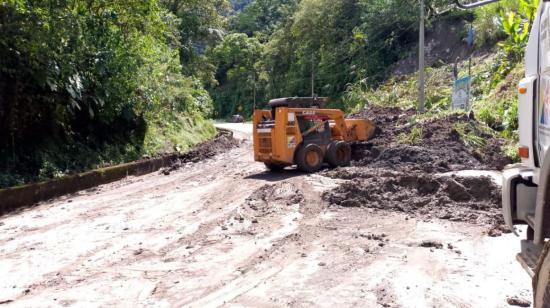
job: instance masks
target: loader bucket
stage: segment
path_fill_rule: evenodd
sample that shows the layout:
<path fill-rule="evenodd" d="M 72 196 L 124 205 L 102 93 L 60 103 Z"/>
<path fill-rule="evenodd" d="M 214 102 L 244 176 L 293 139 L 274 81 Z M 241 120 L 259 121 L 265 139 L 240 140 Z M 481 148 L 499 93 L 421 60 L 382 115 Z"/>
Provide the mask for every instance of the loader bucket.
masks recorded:
<path fill-rule="evenodd" d="M 375 126 L 373 122 L 369 120 L 363 119 L 347 119 L 345 120 L 347 128 L 352 128 L 352 130 L 355 135 L 355 141 L 365 141 L 370 139 L 373 135 L 375 130 Z"/>

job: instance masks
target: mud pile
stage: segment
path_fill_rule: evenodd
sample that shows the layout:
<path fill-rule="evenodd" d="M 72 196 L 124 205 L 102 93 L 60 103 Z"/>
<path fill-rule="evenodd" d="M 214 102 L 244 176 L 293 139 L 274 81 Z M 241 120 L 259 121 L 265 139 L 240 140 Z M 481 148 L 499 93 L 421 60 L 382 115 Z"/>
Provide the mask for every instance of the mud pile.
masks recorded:
<path fill-rule="evenodd" d="M 500 169 L 511 161 L 502 154 L 501 147 L 504 141 L 494 136 L 480 123 L 471 116 L 456 114 L 415 122 L 415 111 L 396 108 L 373 107 L 351 116 L 355 118 L 367 118 L 373 121 L 377 127 L 374 138 L 366 142 L 353 145 L 353 166 L 325 172 L 325 176 L 348 180 L 332 190 L 325 193 L 322 197 L 332 205 L 348 207 L 366 207 L 405 213 L 410 216 L 428 220 L 434 218 L 492 226 L 490 234 L 498 234 L 507 230 L 502 227 L 503 221 L 501 211 L 500 188 L 488 177 L 459 177 L 441 174 L 451 171 L 478 169 L 487 170 Z M 414 128 L 416 135 L 413 145 L 403 143 L 403 137 L 407 138 Z M 465 138 L 478 142 L 471 145 Z"/>
<path fill-rule="evenodd" d="M 194 147 L 189 151 L 177 156 L 172 162 L 171 166 L 161 169 L 160 172 L 165 175 L 168 175 L 172 172 L 182 168 L 185 164 L 198 162 L 229 150 L 239 145 L 239 142 L 233 138 L 233 134 L 228 131 L 220 131 L 214 139 L 204 142 Z"/>
<path fill-rule="evenodd" d="M 423 121 L 415 123 L 415 111 L 396 108 L 382 107 L 372 107 L 350 116 L 354 118 L 366 118 L 371 120 L 376 124 L 377 129 L 373 138 L 367 142 L 356 144 L 353 151 L 353 165 L 407 171 L 417 170 L 432 173 L 471 169 L 494 169 L 499 170 L 512 161 L 503 155 L 501 148 L 505 141 L 489 133 L 484 125 L 475 120 L 473 116 L 455 114 Z M 414 145 L 407 144 L 398 137 L 410 135 L 413 128 L 419 136 L 415 140 Z M 463 140 L 465 134 L 477 137 L 478 144 L 469 145 L 467 140 Z"/>
<path fill-rule="evenodd" d="M 327 172 L 326 175 L 335 178 L 350 179 L 334 189 L 325 193 L 322 197 L 332 205 L 347 207 L 363 207 L 402 212 L 410 216 L 428 220 L 434 218 L 472 223 L 482 225 L 498 226 L 502 224 L 503 220 L 500 207 L 500 188 L 488 177 L 453 177 L 420 172 L 405 173 L 391 170 L 347 168 Z"/>

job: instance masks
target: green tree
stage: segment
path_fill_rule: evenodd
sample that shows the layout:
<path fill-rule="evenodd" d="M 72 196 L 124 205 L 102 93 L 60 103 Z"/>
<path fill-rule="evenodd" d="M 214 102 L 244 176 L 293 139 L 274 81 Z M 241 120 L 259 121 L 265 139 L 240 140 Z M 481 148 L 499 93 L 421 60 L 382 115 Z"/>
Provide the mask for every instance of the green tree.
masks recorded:
<path fill-rule="evenodd" d="M 61 173 L 90 167 L 103 161 L 121 161 L 137 158 L 147 150 L 142 147 L 147 134 L 157 118 L 174 114 L 194 114 L 200 118 L 200 112 L 209 112 L 211 102 L 208 95 L 195 79 L 182 75 L 179 57 L 179 31 L 176 17 L 168 12 L 154 0 L 147 0 L 129 3 L 122 0 L 104 1 L 100 0 L 38 1 L 7 0 L 0 4 L 0 26 L 2 33 L 0 42 L 0 186 L 24 180 L 53 176 L 57 171 Z"/>
<path fill-rule="evenodd" d="M 160 0 L 163 6 L 178 18 L 177 25 L 179 32 L 179 39 L 180 59 L 184 75 L 191 75 L 196 76 L 206 82 L 212 81 L 215 68 L 204 54 L 208 46 L 214 45 L 221 41 L 223 38 L 226 21 L 225 17 L 230 7 L 226 0 Z"/>
<path fill-rule="evenodd" d="M 212 87 L 210 91 L 215 101 L 216 116 L 223 117 L 242 110 L 246 114 L 251 114 L 254 102 L 255 91 L 260 92 L 255 94 L 257 98 L 261 96 L 261 89 L 260 85 L 261 81 L 261 64 L 258 62 L 261 58 L 263 47 L 261 43 L 255 38 L 251 38 L 242 33 L 234 33 L 226 36 L 221 44 L 212 49 L 209 53 L 210 56 L 218 68 L 216 75 L 219 85 Z"/>
<path fill-rule="evenodd" d="M 285 20 L 293 14 L 298 4 L 299 0 L 257 0 L 251 2 L 243 11 L 231 18 L 229 28 L 233 32 L 237 32 L 246 33 L 248 36 L 259 35 L 263 37 L 271 35 L 276 28 Z"/>
<path fill-rule="evenodd" d="M 499 15 L 499 19 L 502 30 L 506 33 L 507 37 L 505 41 L 499 43 L 499 46 L 516 62 L 522 59 L 525 47 L 529 38 L 531 27 L 535 17 L 539 2 L 539 0 L 521 0 L 517 9 L 517 11 L 509 10 L 500 10 Z"/>

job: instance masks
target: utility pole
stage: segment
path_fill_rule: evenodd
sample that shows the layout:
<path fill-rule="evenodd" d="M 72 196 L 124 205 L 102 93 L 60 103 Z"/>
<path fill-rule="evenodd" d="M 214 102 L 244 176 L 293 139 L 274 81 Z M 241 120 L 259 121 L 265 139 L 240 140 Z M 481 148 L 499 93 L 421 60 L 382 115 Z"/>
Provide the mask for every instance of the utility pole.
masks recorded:
<path fill-rule="evenodd" d="M 425 21 L 424 0 L 420 0 L 420 15 L 419 54 L 419 99 L 417 109 L 418 113 L 424 113 L 425 105 Z"/>
<path fill-rule="evenodd" d="M 471 79 L 471 74 L 472 56 L 472 49 L 474 41 L 473 25 L 470 21 L 470 29 L 468 35 L 468 46 L 470 50 L 469 51 L 469 58 L 468 75 Z"/>
<path fill-rule="evenodd" d="M 254 80 L 254 86 L 253 97 L 254 95 L 253 111 L 257 110 L 256 109 L 256 103 L 257 105 L 256 98 L 257 95 L 256 94 L 257 89 L 256 91 L 256 80 Z"/>
<path fill-rule="evenodd" d="M 314 55 L 312 52 L 311 57 L 311 96 L 312 98 L 315 97 L 314 85 L 314 76 L 315 78 L 314 71 Z"/>

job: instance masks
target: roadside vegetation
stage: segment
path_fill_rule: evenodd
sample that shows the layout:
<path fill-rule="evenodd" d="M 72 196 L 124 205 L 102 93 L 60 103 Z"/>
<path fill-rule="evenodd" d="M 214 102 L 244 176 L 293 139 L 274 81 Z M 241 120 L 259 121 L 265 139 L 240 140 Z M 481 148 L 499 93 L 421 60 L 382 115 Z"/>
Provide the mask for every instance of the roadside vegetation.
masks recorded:
<path fill-rule="evenodd" d="M 129 3 L 125 1 L 30 1 L 8 0 L 0 3 L 0 157 L 0 188 L 30 181 L 42 180 L 88 169 L 138 159 L 145 155 L 157 155 L 166 151 L 185 150 L 192 145 L 212 137 L 216 131 L 205 118 L 211 115 L 212 101 L 202 82 L 202 58 L 196 51 L 195 45 L 209 43 L 211 30 L 223 25 L 221 14 L 224 8 L 215 1 L 164 1 L 148 0 Z"/>

